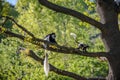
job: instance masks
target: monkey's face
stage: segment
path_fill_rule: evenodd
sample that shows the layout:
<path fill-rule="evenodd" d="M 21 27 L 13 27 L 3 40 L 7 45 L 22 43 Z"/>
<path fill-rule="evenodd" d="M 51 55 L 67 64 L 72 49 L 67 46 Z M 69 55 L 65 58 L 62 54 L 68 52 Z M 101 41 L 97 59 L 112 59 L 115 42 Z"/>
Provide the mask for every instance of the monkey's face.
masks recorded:
<path fill-rule="evenodd" d="M 55 36 L 57 35 L 53 34 L 50 36 L 54 39 L 57 37 Z"/>

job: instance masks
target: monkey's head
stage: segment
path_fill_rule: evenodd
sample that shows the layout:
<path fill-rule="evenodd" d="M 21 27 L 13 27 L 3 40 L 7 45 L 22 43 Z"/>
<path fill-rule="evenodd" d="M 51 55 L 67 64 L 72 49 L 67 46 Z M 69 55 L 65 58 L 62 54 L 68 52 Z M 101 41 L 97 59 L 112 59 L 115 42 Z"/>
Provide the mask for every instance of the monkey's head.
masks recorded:
<path fill-rule="evenodd" d="M 51 33 L 51 36 L 54 40 L 56 37 L 55 33 Z"/>

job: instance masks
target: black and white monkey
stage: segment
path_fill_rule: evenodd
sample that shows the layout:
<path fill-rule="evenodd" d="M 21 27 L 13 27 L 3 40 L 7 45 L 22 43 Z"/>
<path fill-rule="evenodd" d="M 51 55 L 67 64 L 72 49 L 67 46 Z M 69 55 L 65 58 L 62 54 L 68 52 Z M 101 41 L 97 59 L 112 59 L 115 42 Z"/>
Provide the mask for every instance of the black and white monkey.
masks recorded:
<path fill-rule="evenodd" d="M 57 45 L 56 39 L 55 41 L 56 37 L 55 33 L 51 33 L 47 35 L 46 35 L 44 39 L 44 40 L 48 41 L 52 43 L 56 43 Z"/>
<path fill-rule="evenodd" d="M 83 52 L 87 52 L 87 48 L 88 48 L 90 47 L 86 44 L 80 43 L 79 42 L 78 47 L 77 49 L 81 49 Z"/>
<path fill-rule="evenodd" d="M 46 76 L 48 76 L 49 71 L 50 69 L 48 59 L 48 55 L 50 52 L 45 50 L 45 54 L 44 63 L 44 71 Z M 56 40 L 56 36 L 55 33 L 51 33 L 47 35 L 46 35 L 44 39 L 45 40 L 49 42 L 57 44 Z M 47 49 L 48 45 L 46 44 L 44 44 L 44 48 Z"/>
<path fill-rule="evenodd" d="M 55 33 L 51 33 L 47 35 L 46 35 L 44 39 L 45 40 L 50 42 L 53 43 L 57 44 L 56 40 L 56 36 Z M 44 44 L 44 46 L 46 49 L 48 45 L 46 44 Z"/>

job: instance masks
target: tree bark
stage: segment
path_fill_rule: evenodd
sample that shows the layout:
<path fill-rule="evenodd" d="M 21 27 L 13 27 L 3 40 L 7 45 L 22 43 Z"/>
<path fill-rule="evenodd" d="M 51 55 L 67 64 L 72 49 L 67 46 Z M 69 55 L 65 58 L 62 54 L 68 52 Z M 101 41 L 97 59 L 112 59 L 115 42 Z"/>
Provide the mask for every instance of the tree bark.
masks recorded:
<path fill-rule="evenodd" d="M 97 11 L 99 14 L 101 19 L 101 23 L 102 23 L 106 26 L 104 26 L 105 28 L 103 32 L 102 33 L 102 39 L 104 43 L 106 48 L 110 55 L 110 57 L 108 57 L 109 69 L 109 73 L 107 79 L 108 80 L 120 80 L 120 35 L 118 23 L 118 14 L 115 9 L 115 2 L 111 0 L 97 0 Z"/>

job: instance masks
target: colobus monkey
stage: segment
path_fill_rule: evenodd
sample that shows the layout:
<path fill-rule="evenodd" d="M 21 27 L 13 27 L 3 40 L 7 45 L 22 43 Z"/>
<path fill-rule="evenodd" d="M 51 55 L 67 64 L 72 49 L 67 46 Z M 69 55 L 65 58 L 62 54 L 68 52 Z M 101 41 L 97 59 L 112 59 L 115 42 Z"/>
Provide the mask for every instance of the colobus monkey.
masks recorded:
<path fill-rule="evenodd" d="M 86 49 L 90 47 L 86 44 L 80 43 L 79 42 L 77 50 L 78 49 L 80 49 L 85 52 L 88 50 Z"/>
<path fill-rule="evenodd" d="M 45 50 L 45 55 L 44 64 L 44 71 L 46 76 L 48 76 L 49 70 L 50 69 L 48 61 L 48 53 L 49 55 L 48 51 Z M 51 34 L 46 35 L 44 39 L 45 40 L 50 42 L 53 43 L 57 44 L 56 39 L 55 41 L 56 36 L 55 33 L 51 33 Z M 49 46 L 47 44 L 44 44 L 44 47 L 45 49 Z"/>
<path fill-rule="evenodd" d="M 46 35 L 44 39 L 45 40 L 50 42 L 53 43 L 57 44 L 56 39 L 55 41 L 56 36 L 55 33 L 51 33 L 51 34 Z M 47 46 L 48 45 L 44 44 L 44 47 L 47 48 Z"/>
<path fill-rule="evenodd" d="M 56 43 L 57 45 L 56 39 L 55 41 L 56 36 L 55 33 L 50 33 L 52 34 L 45 35 L 47 36 L 43 39 L 52 43 Z"/>

